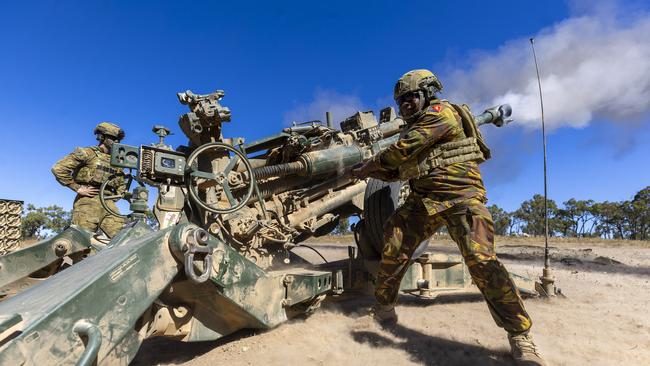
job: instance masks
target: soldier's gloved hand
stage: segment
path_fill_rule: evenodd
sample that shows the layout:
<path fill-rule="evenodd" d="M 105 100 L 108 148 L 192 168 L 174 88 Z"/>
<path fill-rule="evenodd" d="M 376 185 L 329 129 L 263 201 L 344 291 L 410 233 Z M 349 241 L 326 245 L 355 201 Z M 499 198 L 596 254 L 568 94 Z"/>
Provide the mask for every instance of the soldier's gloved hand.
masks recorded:
<path fill-rule="evenodd" d="M 368 177 L 371 173 L 379 169 L 379 166 L 375 159 L 372 159 L 366 162 L 357 164 L 353 167 L 351 173 L 355 178 L 360 179 L 364 179 Z"/>
<path fill-rule="evenodd" d="M 99 189 L 95 187 L 91 186 L 83 185 L 77 189 L 77 193 L 81 196 L 88 197 L 93 197 L 99 194 Z"/>

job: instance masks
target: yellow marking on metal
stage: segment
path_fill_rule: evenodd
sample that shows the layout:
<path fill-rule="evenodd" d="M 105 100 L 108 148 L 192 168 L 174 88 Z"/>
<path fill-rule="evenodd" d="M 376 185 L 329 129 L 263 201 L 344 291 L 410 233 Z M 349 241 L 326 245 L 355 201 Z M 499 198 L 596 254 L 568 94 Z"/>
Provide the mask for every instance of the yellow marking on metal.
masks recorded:
<path fill-rule="evenodd" d="M 139 257 L 137 253 L 135 253 L 117 267 L 110 273 L 109 278 L 111 282 L 116 282 L 120 278 L 128 271 L 136 265 L 139 261 Z"/>

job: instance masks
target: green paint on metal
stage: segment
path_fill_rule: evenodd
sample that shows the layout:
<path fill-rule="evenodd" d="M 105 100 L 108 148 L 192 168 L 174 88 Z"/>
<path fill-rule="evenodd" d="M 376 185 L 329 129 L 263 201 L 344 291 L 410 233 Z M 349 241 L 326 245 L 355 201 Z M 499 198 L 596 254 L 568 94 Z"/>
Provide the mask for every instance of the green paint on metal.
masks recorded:
<path fill-rule="evenodd" d="M 426 296 L 427 292 L 444 291 L 456 289 L 462 289 L 468 286 L 470 282 L 470 277 L 461 255 L 434 254 L 427 252 L 417 259 L 409 268 L 400 285 L 400 290 L 404 292 L 411 293 L 417 291 Z"/>
<path fill-rule="evenodd" d="M 75 226 L 71 226 L 59 234 L 51 238 L 44 240 L 29 247 L 9 253 L 0 257 L 0 296 L 4 295 L 6 286 L 18 280 L 27 276 L 36 271 L 53 263 L 62 257 L 83 251 L 91 248 L 91 234 L 84 230 Z"/>
<path fill-rule="evenodd" d="M 19 314 L 13 313 L 15 314 L 0 315 L 0 333 L 4 332 L 15 325 L 19 323 L 23 320 L 21 316 Z"/>
<path fill-rule="evenodd" d="M 24 320 L 13 328 L 20 334 L 13 337 L 4 333 L 0 335 L 0 343 L 5 342 L 0 349 L 0 365 L 12 364 L 17 353 L 30 364 L 72 363 L 80 359 L 85 347 L 78 336 L 74 336 L 73 330 L 74 324 L 83 319 L 97 326 L 102 335 L 102 344 L 98 352 L 99 364 L 127 363 L 133 356 L 138 347 L 131 347 L 133 352 L 127 353 L 114 352 L 114 348 L 131 338 L 136 322 L 178 273 L 178 264 L 166 244 L 175 233 L 184 229 L 188 225 L 181 225 L 155 232 L 144 233 L 144 228 L 137 224 L 125 231 L 138 232 L 139 237 L 123 232 L 123 240 L 112 244 L 110 249 L 106 249 L 68 269 L 0 304 L 0 314 L 19 314 Z M 119 359 L 108 359 L 109 354 Z M 22 354 L 24 350 L 29 350 L 29 354 Z"/>

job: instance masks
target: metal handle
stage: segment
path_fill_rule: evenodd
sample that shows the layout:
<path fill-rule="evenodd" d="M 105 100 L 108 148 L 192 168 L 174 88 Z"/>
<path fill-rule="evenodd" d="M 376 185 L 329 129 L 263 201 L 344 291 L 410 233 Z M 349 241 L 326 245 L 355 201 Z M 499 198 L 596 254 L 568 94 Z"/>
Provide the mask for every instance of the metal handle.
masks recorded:
<path fill-rule="evenodd" d="M 191 246 L 187 253 L 185 255 L 185 272 L 188 277 L 194 281 L 198 283 L 202 283 L 207 281 L 211 273 L 212 263 L 212 248 L 206 247 Z M 193 263 L 194 259 L 194 254 L 198 252 L 199 253 L 206 253 L 203 262 L 203 269 L 198 277 L 195 271 Z"/>
<path fill-rule="evenodd" d="M 190 279 L 198 283 L 202 283 L 207 281 L 211 273 L 212 267 L 212 256 L 213 248 L 208 245 L 208 233 L 202 229 L 196 229 L 190 234 L 188 242 L 184 247 L 185 273 Z M 197 274 L 194 268 L 194 256 L 196 253 L 205 254 L 203 261 L 203 267 L 199 275 Z"/>
<path fill-rule="evenodd" d="M 88 340 L 83 353 L 76 365 L 79 366 L 91 366 L 97 359 L 102 340 L 101 332 L 98 327 L 98 326 L 82 318 L 81 320 L 77 321 L 73 327 L 73 331 L 80 336 L 86 336 Z"/>

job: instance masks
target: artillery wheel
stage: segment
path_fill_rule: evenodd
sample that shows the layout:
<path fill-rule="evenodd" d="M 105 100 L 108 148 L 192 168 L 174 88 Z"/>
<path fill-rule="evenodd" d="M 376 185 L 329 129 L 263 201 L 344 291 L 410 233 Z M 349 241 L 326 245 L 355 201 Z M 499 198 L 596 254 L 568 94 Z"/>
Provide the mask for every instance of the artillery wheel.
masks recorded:
<path fill-rule="evenodd" d="M 371 258 L 376 254 L 380 259 L 384 244 L 383 237 L 383 229 L 386 222 L 397 208 L 403 203 L 410 192 L 409 185 L 405 182 L 386 182 L 375 179 L 370 179 L 366 188 L 364 199 L 364 226 L 361 232 L 363 237 L 359 239 L 361 241 L 366 240 L 367 244 L 362 247 L 374 250 L 375 253 L 370 253 Z M 425 251 L 428 246 L 428 238 L 421 242 L 412 255 L 413 259 L 417 258 Z"/>
<path fill-rule="evenodd" d="M 373 250 L 376 255 L 380 258 L 383 248 L 383 227 L 387 220 L 402 202 L 405 197 L 402 191 L 403 186 L 408 187 L 404 182 L 386 182 L 371 178 L 368 182 L 364 196 L 364 228 L 363 232 L 364 236 L 361 240 L 367 240 L 369 243 L 368 248 Z M 402 199 L 400 202 L 400 194 L 402 192 Z"/>

